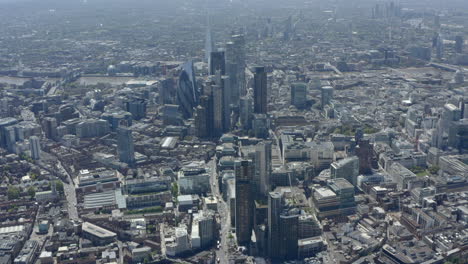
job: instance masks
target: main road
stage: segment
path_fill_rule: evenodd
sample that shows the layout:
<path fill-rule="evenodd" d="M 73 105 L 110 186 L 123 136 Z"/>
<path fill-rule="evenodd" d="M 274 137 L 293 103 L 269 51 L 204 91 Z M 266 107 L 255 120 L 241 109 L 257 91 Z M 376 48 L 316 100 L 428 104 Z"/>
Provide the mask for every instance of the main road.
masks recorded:
<path fill-rule="evenodd" d="M 57 166 L 61 173 L 67 177 L 68 179 L 68 183 L 64 181 L 61 182 L 63 182 L 64 192 L 67 202 L 69 218 L 76 221 L 80 219 L 78 214 L 77 205 L 77 201 L 74 182 L 71 176 L 63 167 L 60 161 L 58 161 Z"/>
<path fill-rule="evenodd" d="M 226 203 L 223 199 L 220 191 L 218 179 L 218 175 L 216 171 L 216 157 L 212 157 L 214 158 L 208 163 L 210 170 L 211 178 L 210 176 L 210 181 L 212 193 L 218 200 L 218 210 L 220 218 L 220 244 L 219 249 L 216 250 L 216 256 L 220 263 L 229 263 L 229 246 L 230 240 L 229 235 L 231 231 L 230 211 Z"/>

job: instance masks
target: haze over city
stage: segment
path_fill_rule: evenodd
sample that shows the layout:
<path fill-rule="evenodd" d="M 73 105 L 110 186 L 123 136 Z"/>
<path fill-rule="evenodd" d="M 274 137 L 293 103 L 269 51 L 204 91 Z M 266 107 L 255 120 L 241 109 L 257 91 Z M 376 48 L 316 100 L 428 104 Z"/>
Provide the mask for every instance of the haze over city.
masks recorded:
<path fill-rule="evenodd" d="M 250 264 L 457 264 L 468 263 L 468 94 L 468 0 L 35 0 L 0 0 L 0 264 L 103 264 L 107 263 Z"/>

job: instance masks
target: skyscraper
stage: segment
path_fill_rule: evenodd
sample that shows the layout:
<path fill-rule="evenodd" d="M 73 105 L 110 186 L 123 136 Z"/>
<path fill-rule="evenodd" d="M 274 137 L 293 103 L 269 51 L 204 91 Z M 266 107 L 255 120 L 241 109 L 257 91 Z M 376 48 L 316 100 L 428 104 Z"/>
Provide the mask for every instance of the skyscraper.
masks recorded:
<path fill-rule="evenodd" d="M 268 197 L 267 196 L 270 190 L 271 168 L 272 170 L 271 163 L 272 158 L 271 153 L 271 142 L 265 141 L 256 145 L 255 158 L 255 165 L 256 171 L 255 178 L 256 188 L 255 193 L 259 194 L 264 197 Z"/>
<path fill-rule="evenodd" d="M 223 132 L 227 131 L 230 129 L 231 121 L 230 123 L 231 109 L 230 104 L 231 100 L 231 96 L 230 92 L 231 90 L 229 78 L 228 76 L 221 76 L 220 84 L 222 88 L 223 92 L 223 110 L 222 108 L 223 114 Z"/>
<path fill-rule="evenodd" d="M 269 238 L 268 247 L 268 254 L 270 258 L 275 259 L 280 258 L 280 234 L 279 230 L 280 220 L 280 214 L 283 207 L 282 194 L 278 192 L 270 192 L 268 199 L 268 240 Z"/>
<path fill-rule="evenodd" d="M 126 163 L 130 166 L 133 166 L 135 162 L 134 147 L 132 132 L 129 128 L 124 126 L 120 126 L 117 130 L 117 144 L 119 159 L 122 162 Z"/>
<path fill-rule="evenodd" d="M 125 103 L 126 111 L 132 114 L 133 119 L 135 120 L 139 120 L 146 117 L 146 113 L 147 105 L 146 100 L 137 98 L 133 98 L 131 99 Z"/>
<path fill-rule="evenodd" d="M 268 114 L 267 113 L 267 74 L 264 67 L 255 67 L 254 72 L 254 113 Z"/>
<path fill-rule="evenodd" d="M 323 110 L 327 104 L 328 105 L 330 104 L 332 99 L 333 99 L 333 87 L 329 86 L 325 86 L 321 88 L 321 106 Z"/>
<path fill-rule="evenodd" d="M 220 136 L 224 131 L 224 119 L 223 121 L 224 115 L 224 91 L 221 85 L 212 85 L 211 88 L 212 88 L 213 106 L 213 131 L 215 136 Z"/>
<path fill-rule="evenodd" d="M 179 82 L 176 94 L 177 102 L 179 104 L 180 108 L 179 108 L 184 118 L 188 118 L 192 117 L 194 107 L 198 104 L 199 96 L 199 92 L 198 90 L 192 60 L 182 65 L 180 74 L 179 78 Z"/>
<path fill-rule="evenodd" d="M 244 245 L 250 242 L 253 225 L 253 213 L 252 180 L 254 171 L 252 162 L 247 160 L 243 160 L 241 161 L 236 161 L 235 166 L 235 190 L 236 196 L 235 205 L 235 223 L 237 240 L 239 244 Z"/>
<path fill-rule="evenodd" d="M 39 160 L 41 156 L 41 151 L 39 138 L 36 136 L 32 136 L 29 138 L 30 144 L 31 158 L 35 160 Z"/>
<path fill-rule="evenodd" d="M 292 260 L 297 258 L 298 248 L 298 236 L 299 216 L 297 208 L 296 210 L 292 210 L 282 213 L 279 218 L 279 236 L 280 240 L 279 251 L 279 259 L 286 260 Z"/>
<path fill-rule="evenodd" d="M 357 185 L 357 177 L 359 174 L 359 160 L 358 158 L 354 156 L 355 157 L 351 157 L 340 160 L 332 163 L 330 168 L 331 170 L 331 178 L 334 179 L 339 178 L 343 178 L 347 180 L 356 187 Z"/>
<path fill-rule="evenodd" d="M 307 84 L 303 83 L 295 83 L 291 85 L 291 104 L 295 106 L 300 109 L 300 108 L 304 108 L 306 106 L 307 98 Z"/>
<path fill-rule="evenodd" d="M 463 53 L 464 39 L 462 36 L 456 36 L 455 39 L 455 52 L 458 53 Z"/>
<path fill-rule="evenodd" d="M 209 15 L 207 15 L 206 22 L 207 22 L 206 29 L 205 49 L 205 61 L 208 62 L 209 62 L 211 52 L 213 51 L 213 45 L 214 47 L 211 31 L 211 26 L 210 19 Z"/>
<path fill-rule="evenodd" d="M 250 93 L 248 93 L 248 94 L 240 99 L 239 103 L 240 107 L 239 106 L 240 118 L 240 123 L 243 129 L 247 130 L 251 128 L 252 126 L 253 105 L 253 101 L 252 97 Z"/>
<path fill-rule="evenodd" d="M 245 58 L 245 41 L 243 35 L 233 35 L 230 41 L 226 43 L 225 57 L 226 67 L 226 74 L 230 77 L 230 81 L 232 89 L 233 102 L 232 103 L 236 104 L 240 97 L 245 95 L 247 91 L 246 88 L 245 65 L 246 65 Z"/>
<path fill-rule="evenodd" d="M 54 140 L 56 139 L 57 135 L 57 128 L 58 124 L 57 123 L 57 119 L 52 117 L 46 117 L 45 119 L 44 117 L 43 124 L 42 122 L 44 132 L 47 139 L 48 138 Z"/>
<path fill-rule="evenodd" d="M 225 53 L 224 51 L 215 51 L 210 53 L 209 70 L 209 74 L 211 75 L 215 75 L 219 70 L 221 73 L 221 75 L 225 75 L 226 73 Z"/>

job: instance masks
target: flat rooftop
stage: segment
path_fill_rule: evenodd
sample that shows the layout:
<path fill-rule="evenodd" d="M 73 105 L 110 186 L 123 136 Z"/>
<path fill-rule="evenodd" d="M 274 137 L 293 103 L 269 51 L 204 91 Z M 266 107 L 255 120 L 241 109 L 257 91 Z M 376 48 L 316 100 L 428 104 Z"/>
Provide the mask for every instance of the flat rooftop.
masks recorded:
<path fill-rule="evenodd" d="M 102 228 L 98 226 L 88 222 L 84 222 L 82 225 L 82 230 L 95 236 L 101 238 L 109 238 L 116 237 L 117 234 L 106 229 Z"/>

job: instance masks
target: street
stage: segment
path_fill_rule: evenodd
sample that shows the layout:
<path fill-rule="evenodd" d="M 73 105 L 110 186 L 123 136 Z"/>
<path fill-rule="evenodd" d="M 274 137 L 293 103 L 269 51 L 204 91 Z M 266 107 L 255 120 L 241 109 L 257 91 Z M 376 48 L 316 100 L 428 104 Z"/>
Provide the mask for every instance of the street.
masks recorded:
<path fill-rule="evenodd" d="M 211 171 L 209 172 L 211 173 L 210 182 L 212 190 L 212 194 L 218 199 L 218 210 L 220 217 L 221 228 L 220 233 L 220 248 L 216 250 L 216 257 L 220 259 L 220 263 L 229 263 L 229 234 L 231 233 L 230 212 L 228 207 L 226 203 L 222 198 L 220 191 L 217 177 L 218 177 L 216 170 L 216 157 L 212 157 L 214 158 L 208 163 Z"/>
<path fill-rule="evenodd" d="M 57 165 L 60 170 L 60 172 L 68 177 L 68 183 L 67 183 L 63 181 L 64 192 L 67 202 L 67 208 L 70 220 L 79 220 L 79 217 L 78 212 L 76 207 L 77 203 L 75 188 L 74 182 L 70 174 L 63 168 L 63 167 L 59 160 Z"/>

